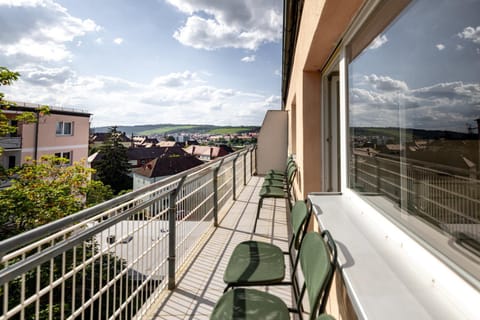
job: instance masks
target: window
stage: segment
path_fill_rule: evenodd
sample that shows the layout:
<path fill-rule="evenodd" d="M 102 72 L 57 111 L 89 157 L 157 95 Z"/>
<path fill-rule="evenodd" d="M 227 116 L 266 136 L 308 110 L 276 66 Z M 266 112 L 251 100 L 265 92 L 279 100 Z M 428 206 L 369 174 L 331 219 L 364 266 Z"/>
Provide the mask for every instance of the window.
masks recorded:
<path fill-rule="evenodd" d="M 73 122 L 65 122 L 61 121 L 56 123 L 56 134 L 59 135 L 73 135 Z"/>
<path fill-rule="evenodd" d="M 55 153 L 55 157 L 59 158 L 63 158 L 68 160 L 67 165 L 70 164 L 71 164 L 71 152 L 58 152 L 60 153 Z"/>
<path fill-rule="evenodd" d="M 349 112 L 349 186 L 363 198 L 393 218 L 434 248 L 472 274 L 471 262 L 480 257 L 480 70 L 480 0 L 464 0 L 454 1 L 418 0 L 411 3 L 386 29 L 380 28 L 374 33 L 368 29 L 370 35 L 358 34 L 349 49 L 350 57 L 348 72 Z M 443 246 L 435 241 L 438 235 L 444 235 L 452 240 Z M 374 40 L 359 47 L 359 43 L 366 38 Z M 475 277 L 480 278 L 476 269 Z"/>

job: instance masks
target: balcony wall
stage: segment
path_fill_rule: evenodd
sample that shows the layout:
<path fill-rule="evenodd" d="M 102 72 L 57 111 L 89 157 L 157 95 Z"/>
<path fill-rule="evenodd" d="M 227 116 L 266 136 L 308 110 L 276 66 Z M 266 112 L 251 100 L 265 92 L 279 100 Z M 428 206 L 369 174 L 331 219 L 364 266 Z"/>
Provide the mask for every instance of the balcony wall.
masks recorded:
<path fill-rule="evenodd" d="M 257 174 L 262 175 L 266 173 L 270 169 L 284 170 L 286 166 L 288 138 L 288 123 L 287 112 L 278 110 L 269 110 L 266 114 L 258 137 L 257 164 Z"/>

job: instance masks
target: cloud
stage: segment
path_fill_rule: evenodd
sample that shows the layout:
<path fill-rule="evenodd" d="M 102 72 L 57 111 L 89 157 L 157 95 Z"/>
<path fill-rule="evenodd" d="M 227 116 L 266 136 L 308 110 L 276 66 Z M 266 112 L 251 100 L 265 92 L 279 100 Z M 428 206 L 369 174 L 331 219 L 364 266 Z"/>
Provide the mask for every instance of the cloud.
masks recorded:
<path fill-rule="evenodd" d="M 354 76 L 354 84 L 349 97 L 352 126 L 367 126 L 396 127 L 400 126 L 412 128 L 460 131 L 465 131 L 465 123 L 469 122 L 480 117 L 480 83 L 467 83 L 460 81 L 439 83 L 410 90 L 405 82 L 386 76 L 380 76 L 374 74 L 367 76 Z M 405 118 L 399 123 L 399 114 L 402 110 Z M 392 90 L 395 86 L 400 90 Z"/>
<path fill-rule="evenodd" d="M 77 38 L 93 32 L 99 31 L 102 28 L 90 19 L 81 19 L 70 15 L 66 9 L 52 0 L 29 0 L 7 1 L 4 0 L 0 2 L 0 31 L 0 54 L 7 56 L 16 56 L 46 61 L 59 61 L 71 58 L 72 54 L 67 48 L 66 44 L 73 41 Z"/>
<path fill-rule="evenodd" d="M 368 76 L 364 76 L 364 81 L 367 82 L 375 88 L 375 89 L 383 91 L 404 91 L 408 90 L 408 85 L 403 81 L 392 79 L 391 77 L 385 76 L 377 76 L 376 74 L 372 74 Z"/>
<path fill-rule="evenodd" d="M 469 26 L 465 28 L 464 29 L 462 32 L 458 33 L 458 36 L 463 39 L 470 40 L 474 43 L 476 44 L 480 44 L 480 26 L 477 26 L 476 28 Z"/>
<path fill-rule="evenodd" d="M 274 75 L 279 76 L 281 76 L 281 70 L 280 69 L 276 69 L 275 71 L 274 69 Z"/>
<path fill-rule="evenodd" d="M 247 62 L 245 63 L 254 62 L 256 58 L 256 56 L 255 55 L 249 55 L 251 56 L 246 56 L 241 59 L 242 62 Z"/>
<path fill-rule="evenodd" d="M 102 45 L 103 43 L 103 38 L 99 37 L 95 39 L 95 43 L 99 45 Z"/>
<path fill-rule="evenodd" d="M 124 42 L 124 39 L 119 37 L 117 39 L 116 37 L 113 41 L 115 44 L 120 45 Z"/>
<path fill-rule="evenodd" d="M 13 86 L 1 87 L 9 100 L 37 103 L 86 110 L 92 114 L 92 126 L 144 124 L 155 123 L 181 123 L 235 125 L 260 125 L 267 109 L 280 109 L 280 97 L 242 91 L 210 85 L 203 77 L 204 73 L 187 70 L 183 72 L 159 75 L 146 83 L 135 82 L 120 78 L 99 75 L 95 76 L 82 76 L 67 68 L 54 68 L 26 65 L 21 68 L 21 77 Z"/>
<path fill-rule="evenodd" d="M 386 35 L 379 35 L 373 40 L 374 41 L 370 44 L 369 49 L 374 50 L 379 48 L 384 45 L 384 44 L 388 42 L 388 39 Z"/>
<path fill-rule="evenodd" d="M 198 49 L 213 50 L 221 48 L 238 48 L 255 50 L 264 43 L 280 41 L 282 33 L 282 9 L 280 1 L 272 0 L 257 1 L 249 0 L 227 1 L 192 0 L 165 0 L 169 3 L 188 16 L 185 24 L 174 32 L 173 37 L 181 43 Z"/>
<path fill-rule="evenodd" d="M 436 47 L 439 51 L 441 51 L 445 49 L 445 45 L 440 43 L 441 44 L 437 44 Z"/>

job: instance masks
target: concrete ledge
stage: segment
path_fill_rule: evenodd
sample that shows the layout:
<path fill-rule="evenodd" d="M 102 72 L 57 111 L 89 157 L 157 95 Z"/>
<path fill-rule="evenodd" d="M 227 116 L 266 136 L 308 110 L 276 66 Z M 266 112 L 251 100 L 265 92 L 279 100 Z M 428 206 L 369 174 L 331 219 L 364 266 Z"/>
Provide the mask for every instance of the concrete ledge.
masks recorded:
<path fill-rule="evenodd" d="M 341 195 L 317 194 L 310 195 L 320 229 L 329 229 L 337 244 L 339 269 L 352 304 L 359 319 L 475 319 L 478 315 L 478 301 L 480 301 L 480 293 L 390 221 L 367 204 L 351 191 Z"/>

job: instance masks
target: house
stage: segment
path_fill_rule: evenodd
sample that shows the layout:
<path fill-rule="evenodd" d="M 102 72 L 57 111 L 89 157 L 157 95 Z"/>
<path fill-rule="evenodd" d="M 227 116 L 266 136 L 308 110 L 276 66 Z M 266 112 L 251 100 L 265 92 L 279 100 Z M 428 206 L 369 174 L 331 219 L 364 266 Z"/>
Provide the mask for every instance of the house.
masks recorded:
<path fill-rule="evenodd" d="M 205 146 L 191 145 L 185 149 L 186 152 L 195 156 L 199 159 L 203 161 L 209 161 L 215 159 L 215 158 L 224 156 L 234 151 L 232 149 L 228 147 L 223 145 L 221 146 Z"/>
<path fill-rule="evenodd" d="M 176 147 L 153 147 L 151 148 L 129 148 L 127 151 L 127 156 L 132 168 L 137 168 L 142 166 L 154 159 L 158 158 L 168 152 L 178 154 L 182 154 L 186 153 L 180 148 Z"/>
<path fill-rule="evenodd" d="M 175 141 L 161 141 L 156 145 L 159 147 L 177 147 L 182 148 L 184 147 L 184 143 L 179 142 Z"/>
<path fill-rule="evenodd" d="M 166 178 L 167 177 L 203 164 L 203 162 L 194 156 L 178 148 L 165 148 L 163 154 L 133 170 L 133 189 L 135 190 Z"/>
<path fill-rule="evenodd" d="M 106 142 L 110 137 L 111 133 L 109 132 L 97 132 L 99 133 L 94 133 L 90 134 L 90 144 L 95 145 L 93 146 L 98 146 Z M 130 147 L 132 143 L 131 139 L 127 136 L 125 132 L 117 132 L 117 137 L 119 142 L 123 144 L 126 147 Z"/>
<path fill-rule="evenodd" d="M 90 113 L 73 109 L 54 107 L 50 107 L 50 114 L 44 115 L 38 111 L 39 105 L 28 103 L 16 103 L 1 111 L 9 118 L 10 125 L 18 127 L 16 132 L 0 138 L 0 145 L 3 149 L 3 153 L 0 156 L 0 165 L 6 168 L 11 168 L 25 163 L 28 158 L 38 160 L 44 155 L 54 155 L 69 159 L 71 164 L 76 161 L 86 160 L 88 156 Z M 17 116 L 26 112 L 32 112 L 36 117 L 37 121 L 33 123 L 24 123 L 14 120 Z"/>

